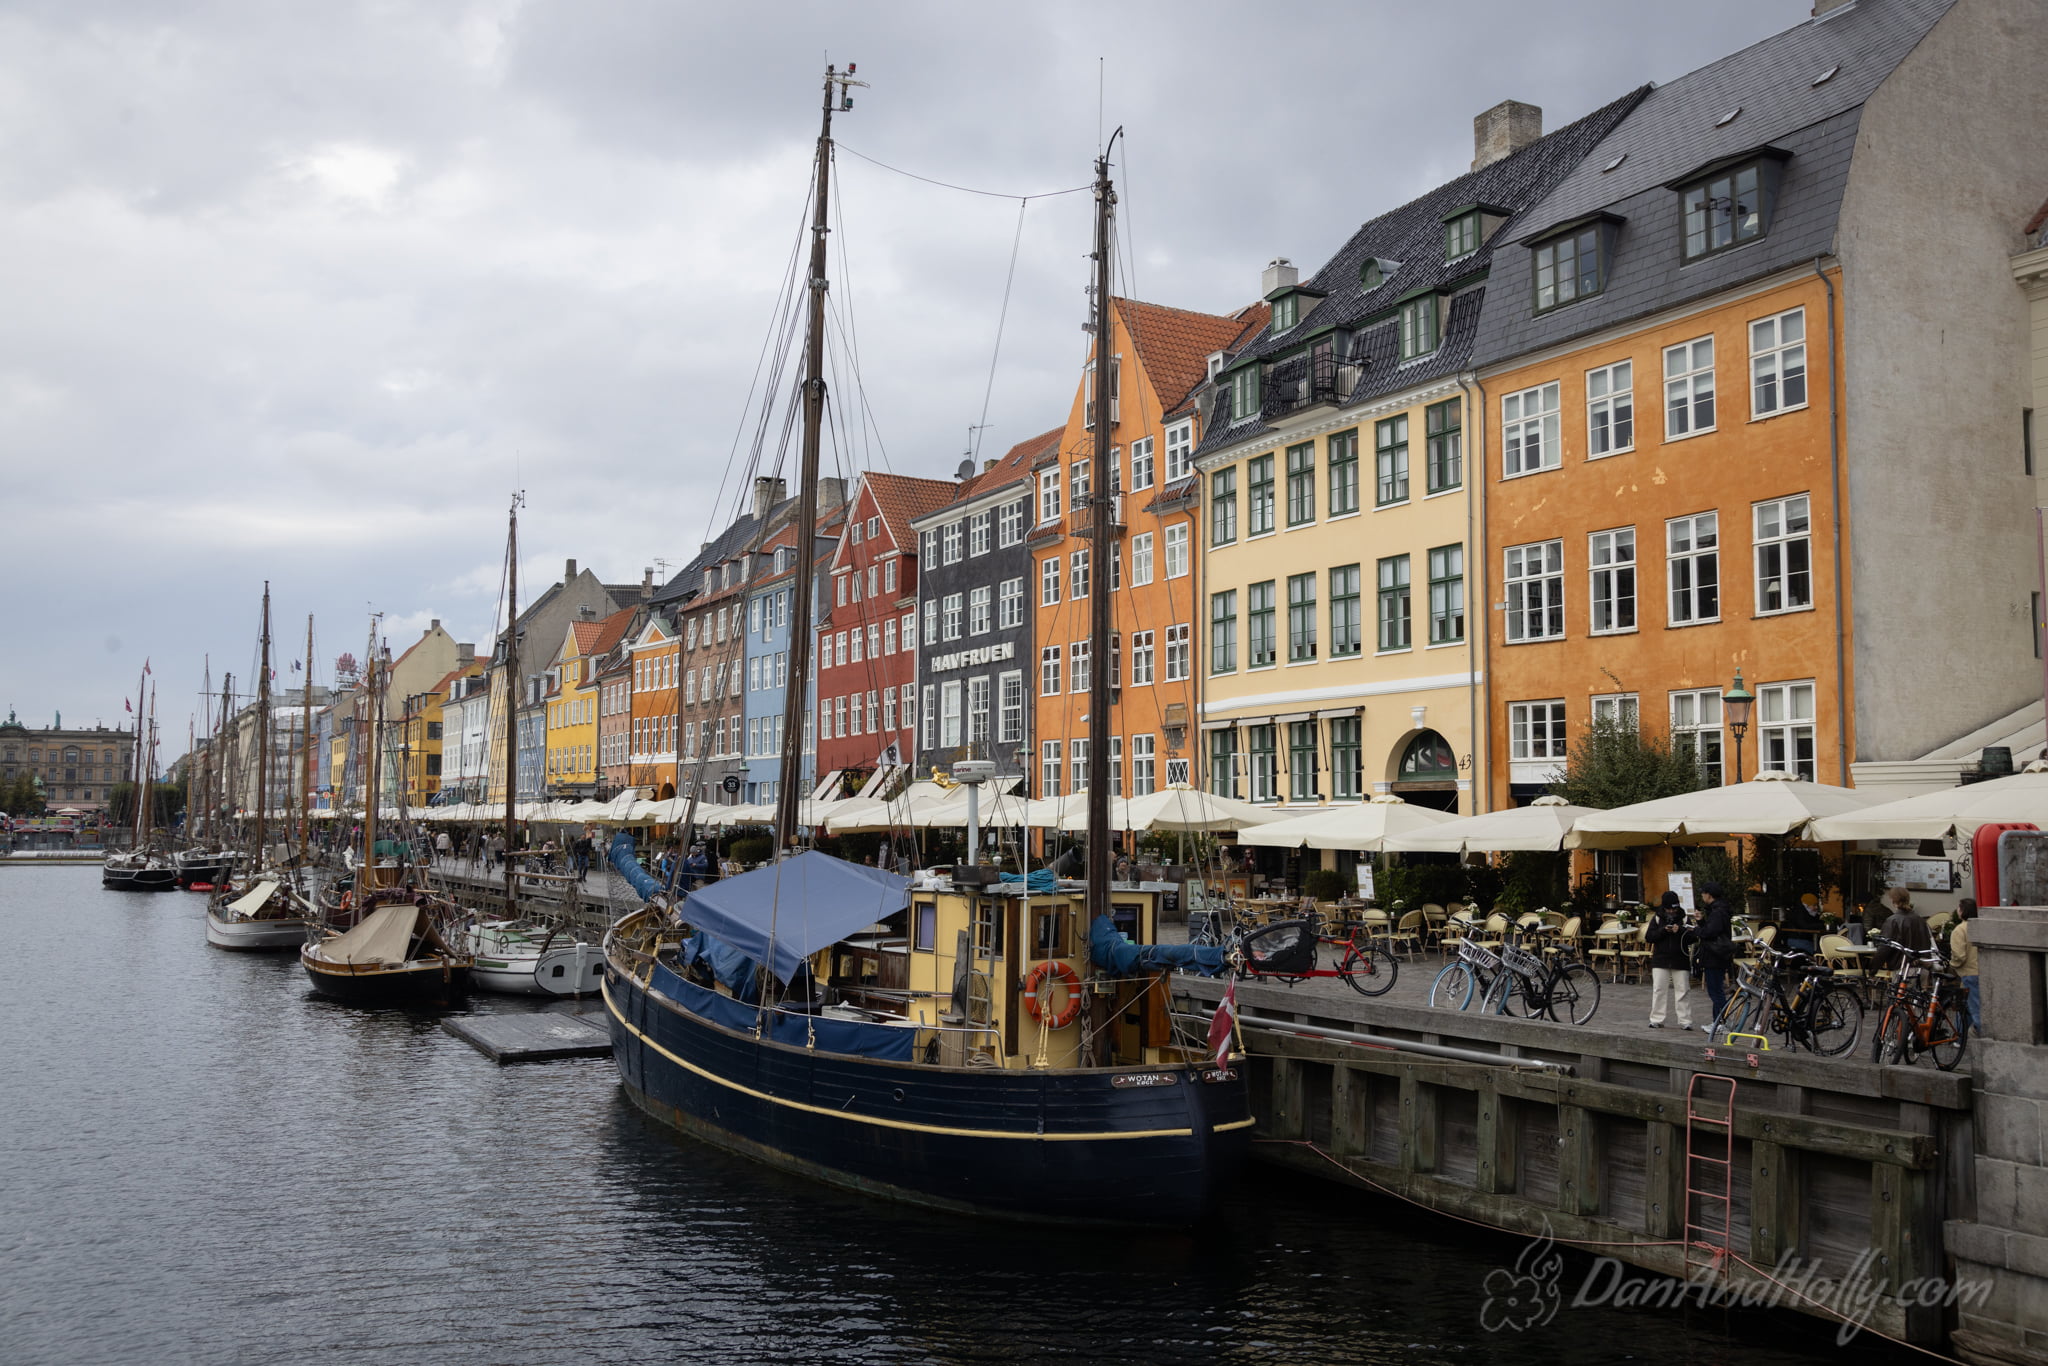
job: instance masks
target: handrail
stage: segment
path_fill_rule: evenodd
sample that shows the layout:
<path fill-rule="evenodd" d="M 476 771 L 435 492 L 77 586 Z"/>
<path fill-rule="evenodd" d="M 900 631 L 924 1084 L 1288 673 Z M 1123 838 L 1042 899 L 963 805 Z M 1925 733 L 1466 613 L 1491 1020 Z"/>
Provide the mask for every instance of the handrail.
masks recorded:
<path fill-rule="evenodd" d="M 1333 1040 L 1389 1050 L 1518 1069 L 1536 1069 L 1568 1076 L 1576 1075 L 1575 1065 L 1505 1055 L 1377 1035 L 1359 1031 L 1340 1030 L 1240 1013 L 1238 1019 L 1240 1026 L 1307 1037 Z M 1208 1017 L 1175 1011 L 1174 1018 L 1206 1023 Z"/>

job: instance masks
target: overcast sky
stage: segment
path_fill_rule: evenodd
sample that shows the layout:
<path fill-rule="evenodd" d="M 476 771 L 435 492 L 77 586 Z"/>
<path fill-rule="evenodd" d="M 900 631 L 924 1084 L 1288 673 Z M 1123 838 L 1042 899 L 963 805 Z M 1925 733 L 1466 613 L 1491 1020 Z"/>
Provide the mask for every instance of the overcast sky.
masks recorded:
<path fill-rule="evenodd" d="M 522 598 L 578 560 L 615 583 L 685 560 L 732 506 L 719 492 L 804 208 L 824 61 L 854 61 L 870 83 L 835 129 L 845 148 L 934 179 L 1017 195 L 1085 183 L 1103 119 L 1127 130 L 1118 169 L 1128 294 L 1223 313 L 1254 299 L 1262 264 L 1280 254 L 1312 271 L 1361 222 L 1468 168 L 1473 115 L 1507 97 L 1539 104 L 1553 129 L 1643 82 L 1666 80 L 1805 18 L 1806 2 L 1329 4 L 734 5 L 496 0 L 358 3 L 19 1 L 0 5 L 0 556 L 0 700 L 30 724 L 117 722 L 145 657 L 154 661 L 167 758 L 182 752 L 204 662 L 251 677 L 261 583 L 271 580 L 281 658 L 300 657 L 307 613 L 317 616 L 316 682 L 343 650 L 361 653 L 373 608 L 400 650 L 434 617 L 464 640 L 485 641 L 498 601 L 507 496 L 522 488 Z M 923 185 L 842 152 L 835 297 L 851 310 L 873 432 L 826 464 L 947 477 L 981 415 L 1019 203 Z M 1083 357 L 1089 197 L 1029 203 L 982 454 L 1063 421 Z"/>

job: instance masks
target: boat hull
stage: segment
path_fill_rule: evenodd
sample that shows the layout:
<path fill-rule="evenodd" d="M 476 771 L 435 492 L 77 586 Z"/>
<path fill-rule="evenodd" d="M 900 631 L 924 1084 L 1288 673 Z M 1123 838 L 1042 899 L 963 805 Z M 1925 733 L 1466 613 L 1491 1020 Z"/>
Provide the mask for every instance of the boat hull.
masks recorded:
<path fill-rule="evenodd" d="M 1207 1216 L 1242 1164 L 1251 1138 L 1249 1098 L 1239 1070 L 1186 1065 L 1040 1070 L 946 1067 L 829 1054 L 758 1039 L 699 1018 L 613 966 L 603 990 L 621 1082 L 636 1106 L 677 1130 L 779 1168 L 877 1196 L 948 1211 L 1038 1222 L 1183 1226 Z"/>
<path fill-rule="evenodd" d="M 181 889 L 192 890 L 199 886 L 218 887 L 227 880 L 232 859 L 225 855 L 218 858 L 180 862 L 176 871 L 176 883 Z"/>
<path fill-rule="evenodd" d="M 336 1000 L 363 1005 L 436 1006 L 463 998 L 470 988 L 469 966 L 434 962 L 410 963 L 391 967 L 347 969 L 326 964 L 301 949 L 301 962 L 315 990 Z"/>
<path fill-rule="evenodd" d="M 131 868 L 103 867 L 103 887 L 113 890 L 148 892 L 175 890 L 176 884 L 176 870 L 168 865 L 151 865 L 143 867 Z"/>
<path fill-rule="evenodd" d="M 303 919 L 223 920 L 209 911 L 206 920 L 206 936 L 209 943 L 224 949 L 242 951 L 281 951 L 298 949 L 306 942 L 309 926 Z"/>

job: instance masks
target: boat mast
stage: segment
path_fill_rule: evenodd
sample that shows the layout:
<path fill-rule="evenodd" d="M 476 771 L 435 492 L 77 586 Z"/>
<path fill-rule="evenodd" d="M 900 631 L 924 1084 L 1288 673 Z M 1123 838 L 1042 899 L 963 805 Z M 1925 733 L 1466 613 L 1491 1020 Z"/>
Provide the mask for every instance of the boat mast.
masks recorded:
<path fill-rule="evenodd" d="M 134 781 L 136 796 L 136 807 L 131 823 L 131 852 L 141 852 L 146 831 L 143 773 L 148 665 L 146 660 L 143 671 L 138 680 L 138 691 L 135 706 L 135 718 L 137 724 L 135 750 L 131 760 L 131 777 Z"/>
<path fill-rule="evenodd" d="M 310 697 L 313 651 L 313 615 L 309 614 L 302 680 L 302 724 L 300 734 L 301 757 L 300 828 L 300 862 L 302 867 L 310 861 L 310 798 L 314 756 L 311 733 L 312 710 Z"/>
<path fill-rule="evenodd" d="M 194 834 L 194 758 L 196 747 L 196 720 L 188 716 L 188 743 L 185 761 L 185 841 L 188 848 L 191 844 Z"/>
<path fill-rule="evenodd" d="M 517 587 L 517 510 L 523 500 L 523 494 L 515 493 L 512 498 L 509 518 L 507 584 L 505 726 L 505 811 L 504 908 L 507 919 L 515 916 L 516 880 L 513 852 L 516 815 L 518 676 Z"/>
<path fill-rule="evenodd" d="M 200 761 L 200 775 L 197 787 L 200 803 L 210 803 L 211 782 L 215 752 L 213 729 L 210 654 L 205 657 L 200 733 L 207 737 L 208 745 Z M 209 837 L 212 829 L 212 813 L 209 804 L 206 809 L 196 811 Z M 196 841 L 197 831 L 193 814 L 196 809 L 188 795 L 188 832 Z"/>
<path fill-rule="evenodd" d="M 232 810 L 230 767 L 234 745 L 230 732 L 230 723 L 232 692 L 232 672 L 225 672 L 219 707 L 215 724 L 215 743 L 220 749 L 220 762 L 212 768 L 218 791 L 214 795 L 215 811 Z M 209 820 L 209 830 L 214 833 L 214 822 Z"/>
<path fill-rule="evenodd" d="M 362 848 L 357 903 L 363 905 L 363 895 L 375 890 L 377 884 L 375 858 L 376 830 L 381 804 L 378 743 L 379 679 L 377 644 L 378 617 L 373 614 L 362 678 L 368 705 L 367 734 L 358 741 L 363 756 L 364 792 L 364 813 L 362 825 Z"/>
<path fill-rule="evenodd" d="M 797 549 L 789 647 L 790 653 L 776 819 L 776 856 L 794 847 L 799 822 L 806 712 L 805 697 L 812 657 L 812 594 L 816 551 L 817 489 L 826 384 L 822 374 L 826 292 L 829 176 L 833 151 L 831 128 L 835 106 L 851 110 L 849 87 L 867 84 L 853 79 L 854 63 L 842 74 L 829 64 L 824 77 L 821 132 L 817 144 L 808 286 L 808 321 L 802 415 L 803 424 L 798 488 Z"/>
<path fill-rule="evenodd" d="M 271 757 L 270 650 L 270 585 L 265 581 L 261 621 L 259 674 L 257 696 L 257 747 L 258 761 L 255 854 L 258 867 L 262 866 L 267 851 L 267 814 Z"/>
<path fill-rule="evenodd" d="M 1115 386 L 1110 289 L 1110 222 L 1115 196 L 1109 174 L 1108 146 L 1114 146 L 1115 133 L 1096 163 L 1093 305 L 1092 313 L 1094 338 L 1092 412 L 1094 438 L 1089 489 L 1090 545 L 1090 686 L 1089 693 L 1085 869 L 1085 913 L 1089 924 L 1110 911 L 1110 734 L 1112 639 L 1111 562 L 1115 480 L 1111 468 L 1111 395 Z"/>
<path fill-rule="evenodd" d="M 149 707 L 147 724 L 148 744 L 142 789 L 144 797 L 143 812 L 143 831 L 146 838 L 153 825 L 153 786 L 157 732 L 155 713 L 155 689 L 151 687 L 149 697 Z"/>

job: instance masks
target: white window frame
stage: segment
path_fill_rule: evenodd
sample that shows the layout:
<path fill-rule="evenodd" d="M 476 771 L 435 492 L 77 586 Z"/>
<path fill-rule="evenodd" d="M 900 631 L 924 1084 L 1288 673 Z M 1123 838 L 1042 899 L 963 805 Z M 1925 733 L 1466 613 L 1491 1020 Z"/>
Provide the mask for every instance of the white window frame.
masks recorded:
<path fill-rule="evenodd" d="M 941 602 L 941 627 L 945 642 L 960 639 L 963 616 L 964 594 L 952 593 L 944 596 Z"/>
<path fill-rule="evenodd" d="M 1067 652 L 1068 670 L 1068 692 L 1073 693 L 1087 693 L 1092 685 L 1092 641 L 1082 640 L 1069 643 Z"/>
<path fill-rule="evenodd" d="M 1068 594 L 1070 599 L 1077 600 L 1088 597 L 1091 586 L 1091 556 L 1088 548 L 1080 547 L 1071 552 L 1069 559 L 1069 575 Z"/>
<path fill-rule="evenodd" d="M 1608 635 L 1634 633 L 1638 628 L 1639 617 L 1636 532 L 1634 527 L 1607 529 L 1589 534 L 1589 635 Z M 1602 624 L 1603 607 L 1607 614 L 1607 624 Z"/>
<path fill-rule="evenodd" d="M 1749 322 L 1747 333 L 1749 341 L 1751 421 L 1805 409 L 1809 404 L 1807 342 L 1803 306 Z M 1797 401 L 1788 401 L 1787 394 L 1796 389 Z"/>
<path fill-rule="evenodd" d="M 1131 735 L 1131 796 L 1149 796 L 1156 791 L 1156 736 L 1150 732 Z"/>
<path fill-rule="evenodd" d="M 1043 525 L 1058 521 L 1062 515 L 1061 470 L 1056 466 L 1039 473 L 1039 495 L 1038 524 Z"/>
<path fill-rule="evenodd" d="M 1190 679 L 1192 651 L 1191 624 L 1179 623 L 1168 626 L 1166 630 L 1164 682 L 1185 682 Z"/>
<path fill-rule="evenodd" d="M 1663 350 L 1665 441 L 1675 441 L 1717 430 L 1718 415 L 1715 382 L 1714 336 L 1710 335 L 1677 344 Z"/>
<path fill-rule="evenodd" d="M 941 536 L 941 562 L 947 565 L 959 563 L 964 556 L 965 528 L 963 522 L 957 519 L 943 526 Z"/>
<path fill-rule="evenodd" d="M 1633 692 L 1593 695 L 1589 700 L 1591 721 L 1596 724 L 1605 719 L 1621 723 L 1633 730 L 1640 729 L 1640 695 Z"/>
<path fill-rule="evenodd" d="M 1061 557 L 1053 554 L 1040 562 L 1040 607 L 1056 606 L 1060 601 L 1063 567 Z"/>
<path fill-rule="evenodd" d="M 1518 762 L 1564 761 L 1568 756 L 1569 738 L 1563 698 L 1509 703 L 1510 760 Z"/>
<path fill-rule="evenodd" d="M 1719 562 L 1718 511 L 1707 511 L 1668 520 L 1666 524 L 1667 622 L 1672 628 L 1719 622 L 1724 587 Z M 1714 612 L 1710 615 L 1700 613 L 1701 579 L 1700 566 L 1711 561 L 1713 568 Z M 1703 548 L 1703 524 L 1713 543 Z"/>
<path fill-rule="evenodd" d="M 1566 634 L 1561 538 L 1505 548 L 1503 584 L 1506 592 L 1506 642 L 1522 643 L 1563 638 Z M 1530 630 L 1531 615 L 1541 613 L 1538 629 Z"/>
<path fill-rule="evenodd" d="M 989 633 L 993 628 L 993 586 L 983 585 L 972 588 L 969 593 L 967 633 L 971 636 Z"/>
<path fill-rule="evenodd" d="M 1131 660 L 1130 681 L 1133 687 L 1153 684 L 1155 675 L 1155 632 L 1151 630 L 1132 632 L 1131 641 Z"/>
<path fill-rule="evenodd" d="M 1551 381 L 1502 396 L 1503 478 L 1516 478 L 1561 466 L 1560 413 L 1561 382 Z"/>
<path fill-rule="evenodd" d="M 1190 571 L 1189 563 L 1190 527 L 1186 522 L 1176 522 L 1168 525 L 1164 530 L 1165 577 L 1169 580 L 1187 577 Z"/>
<path fill-rule="evenodd" d="M 1041 741 L 1040 750 L 1040 797 L 1061 797 L 1061 778 L 1063 770 L 1062 744 L 1057 738 Z"/>
<path fill-rule="evenodd" d="M 1054 645 L 1042 647 L 1040 653 L 1039 696 L 1050 697 L 1061 695 L 1063 656 L 1062 646 Z"/>
<path fill-rule="evenodd" d="M 1811 505 L 1810 495 L 1799 494 L 1752 504 L 1755 611 L 1761 616 L 1814 610 Z M 1805 568 L 1799 574 L 1786 568 L 1793 548 L 1804 546 Z M 1792 588 L 1803 574 L 1805 591 L 1803 600 L 1793 601 Z M 1799 530 L 1788 530 L 1796 518 Z M 1768 605 L 1774 595 L 1779 605 Z M 1768 561 L 1775 561 L 1774 567 L 1767 567 Z"/>
<path fill-rule="evenodd" d="M 1148 435 L 1134 440 L 1130 446 L 1130 491 L 1134 493 L 1152 488 L 1155 480 L 1154 438 Z"/>
<path fill-rule="evenodd" d="M 1132 536 L 1130 544 L 1131 550 L 1132 586 L 1148 586 L 1153 580 L 1153 533 L 1146 532 Z"/>
<path fill-rule="evenodd" d="M 986 747 L 990 737 L 992 694 L 990 676 L 978 675 L 967 679 L 966 696 L 966 744 Z"/>
<path fill-rule="evenodd" d="M 1813 679 L 1763 684 L 1757 687 L 1758 773 L 1779 769 L 1817 782 L 1817 689 Z M 1802 739 L 1807 753 L 1803 761 L 1797 754 Z"/>
<path fill-rule="evenodd" d="M 998 545 L 1005 548 L 1019 544 L 1023 539 L 1028 499 L 1019 499 L 1003 505 L 999 511 L 998 520 Z"/>
<path fill-rule="evenodd" d="M 1192 422 L 1181 422 L 1165 429 L 1165 481 L 1171 484 L 1193 473 Z"/>
<path fill-rule="evenodd" d="M 1024 579 L 1020 576 L 1005 580 L 999 585 L 998 600 L 998 627 L 1005 630 L 1019 628 L 1025 623 L 1025 598 Z"/>
<path fill-rule="evenodd" d="M 939 686 L 939 742 L 942 748 L 957 748 L 962 744 L 964 735 L 963 684 L 962 680 L 948 680 Z"/>
<path fill-rule="evenodd" d="M 1726 750 L 1721 688 L 1672 691 L 1669 695 L 1671 741 L 1674 749 L 1690 748 L 1706 786 L 1721 786 L 1724 780 Z"/>
<path fill-rule="evenodd" d="M 998 713 L 996 743 L 1012 746 L 1022 743 L 1024 737 L 1025 697 L 1023 672 L 1015 670 L 1000 673 L 997 680 Z"/>
<path fill-rule="evenodd" d="M 1587 459 L 1592 460 L 1634 450 L 1633 360 L 1622 360 L 1586 371 L 1587 437 Z M 1625 429 L 1626 440 L 1616 441 L 1616 429 Z"/>
<path fill-rule="evenodd" d="M 992 510 L 985 510 L 970 515 L 968 530 L 968 553 L 970 557 L 989 554 L 992 547 L 994 514 Z"/>

